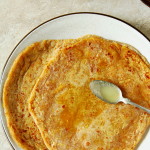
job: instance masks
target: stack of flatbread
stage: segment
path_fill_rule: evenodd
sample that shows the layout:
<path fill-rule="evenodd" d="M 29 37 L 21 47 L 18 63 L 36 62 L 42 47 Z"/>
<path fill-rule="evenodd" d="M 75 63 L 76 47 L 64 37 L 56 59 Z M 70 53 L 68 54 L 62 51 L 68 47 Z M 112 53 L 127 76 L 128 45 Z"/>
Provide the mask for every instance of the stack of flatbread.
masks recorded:
<path fill-rule="evenodd" d="M 46 40 L 34 43 L 21 52 L 14 62 L 7 77 L 3 90 L 3 104 L 6 116 L 9 131 L 12 137 L 20 147 L 26 150 L 130 150 L 135 149 L 143 136 L 150 123 L 150 116 L 143 111 L 130 105 L 121 103 L 115 104 L 109 104 L 99 100 L 96 96 L 93 95 L 89 88 L 89 83 L 93 80 L 102 80 L 111 82 L 120 87 L 123 92 L 123 96 L 129 98 L 134 102 L 150 109 L 150 65 L 131 46 L 114 41 L 110 41 L 94 35 L 88 35 L 78 39 L 60 40 Z"/>

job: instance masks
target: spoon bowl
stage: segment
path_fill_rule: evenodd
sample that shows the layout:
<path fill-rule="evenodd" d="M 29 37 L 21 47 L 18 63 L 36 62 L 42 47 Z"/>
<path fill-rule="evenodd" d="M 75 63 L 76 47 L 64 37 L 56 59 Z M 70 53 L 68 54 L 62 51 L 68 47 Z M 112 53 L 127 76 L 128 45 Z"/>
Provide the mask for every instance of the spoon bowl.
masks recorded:
<path fill-rule="evenodd" d="M 115 85 L 109 82 L 100 80 L 95 80 L 91 82 L 90 83 L 90 88 L 94 95 L 101 99 L 101 100 L 111 104 L 115 104 L 119 102 L 122 96 L 121 90 Z"/>
<path fill-rule="evenodd" d="M 127 98 L 125 98 L 122 96 L 122 92 L 119 87 L 112 83 L 106 81 L 98 80 L 92 80 L 94 81 L 90 82 L 89 86 L 93 94 L 103 101 L 111 104 L 116 104 L 120 102 L 124 102 L 126 104 L 130 104 L 143 110 L 149 113 L 150 115 L 150 109 L 148 109 L 135 103 L 131 101 Z"/>

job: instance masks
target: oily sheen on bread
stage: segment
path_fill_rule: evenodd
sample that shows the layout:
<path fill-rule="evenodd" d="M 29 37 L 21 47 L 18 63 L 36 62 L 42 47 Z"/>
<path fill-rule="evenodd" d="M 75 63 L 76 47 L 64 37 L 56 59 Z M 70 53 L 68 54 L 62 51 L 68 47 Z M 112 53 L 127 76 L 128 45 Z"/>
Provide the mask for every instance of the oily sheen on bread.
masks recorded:
<path fill-rule="evenodd" d="M 150 124 L 150 116 L 145 112 L 130 105 L 120 103 L 115 105 L 106 103 L 100 100 L 95 96 L 92 93 L 89 88 L 90 81 L 95 80 L 102 80 L 111 82 L 120 87 L 123 92 L 123 96 L 128 98 L 140 105 L 150 108 L 150 66 L 141 58 L 142 57 L 126 45 L 121 44 L 117 42 L 111 41 L 95 36 L 84 39 L 76 43 L 74 46 L 60 50 L 57 54 L 57 56 L 52 59 L 42 73 L 37 82 L 29 98 L 29 111 L 40 131 L 47 147 L 51 150 L 129 150 L 134 149 L 137 145 Z"/>
<path fill-rule="evenodd" d="M 43 40 L 45 41 L 37 42 L 29 46 L 22 52 L 19 55 L 16 59 L 12 66 L 5 83 L 3 90 L 3 104 L 6 116 L 8 129 L 12 137 L 17 143 L 20 146 L 24 149 L 29 150 L 45 150 L 47 149 L 44 143 L 38 128 L 37 127 L 28 110 L 27 100 L 35 84 L 47 62 L 61 49 L 68 46 L 69 45 L 73 44 L 76 40 Z"/>

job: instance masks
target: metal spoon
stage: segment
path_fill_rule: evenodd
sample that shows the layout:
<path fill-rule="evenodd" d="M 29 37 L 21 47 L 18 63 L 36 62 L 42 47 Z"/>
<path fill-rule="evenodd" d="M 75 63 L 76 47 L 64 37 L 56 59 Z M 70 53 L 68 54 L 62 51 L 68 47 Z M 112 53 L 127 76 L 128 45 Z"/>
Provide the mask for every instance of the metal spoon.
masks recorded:
<path fill-rule="evenodd" d="M 135 103 L 131 101 L 127 98 L 125 98 L 122 96 L 122 92 L 121 92 L 120 88 L 112 83 L 100 80 L 95 80 L 91 82 L 90 83 L 90 88 L 94 95 L 96 96 L 102 100 L 108 103 L 113 104 L 117 104 L 119 102 L 124 102 L 126 104 L 130 104 L 143 110 L 149 113 L 150 115 L 150 109 L 148 109 Z"/>

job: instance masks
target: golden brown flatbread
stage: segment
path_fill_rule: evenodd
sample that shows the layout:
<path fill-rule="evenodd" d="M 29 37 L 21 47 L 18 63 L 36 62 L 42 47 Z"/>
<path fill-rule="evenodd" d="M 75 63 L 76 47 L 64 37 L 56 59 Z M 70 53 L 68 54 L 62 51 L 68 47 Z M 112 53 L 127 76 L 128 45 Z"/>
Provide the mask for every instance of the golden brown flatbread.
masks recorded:
<path fill-rule="evenodd" d="M 44 143 L 40 133 L 31 116 L 28 110 L 27 104 L 27 100 L 37 80 L 46 64 L 52 58 L 50 57 L 54 57 L 60 49 L 69 45 L 73 44 L 76 40 L 46 40 L 41 42 L 37 42 L 29 46 L 18 56 L 13 65 L 9 73 L 4 86 L 3 93 L 3 98 L 4 108 L 6 115 L 7 123 L 10 133 L 15 141 L 23 148 L 29 150 L 45 150 L 47 149 Z"/>
<path fill-rule="evenodd" d="M 51 60 L 39 78 L 31 94 L 29 101 L 29 110 L 37 125 L 41 133 L 47 147 L 51 150 L 129 150 L 134 149 L 139 142 L 145 131 L 150 124 L 150 116 L 143 111 L 130 105 L 120 103 L 115 105 L 113 104 L 108 104 L 100 100 L 92 94 L 89 88 L 90 81 L 95 80 L 103 80 L 111 82 L 120 87 L 123 92 L 123 96 L 128 98 L 140 105 L 150 108 L 150 68 L 138 54 L 127 46 L 111 41 L 109 41 L 99 37 L 90 37 L 80 41 L 71 47 L 62 49 L 58 53 L 58 55 Z"/>

